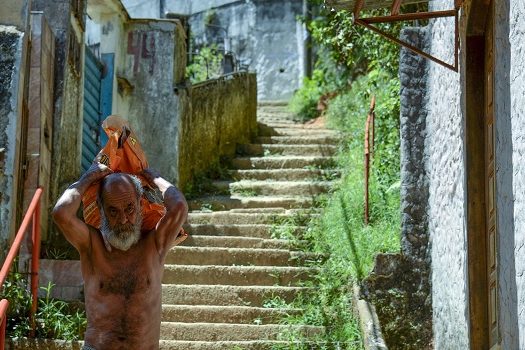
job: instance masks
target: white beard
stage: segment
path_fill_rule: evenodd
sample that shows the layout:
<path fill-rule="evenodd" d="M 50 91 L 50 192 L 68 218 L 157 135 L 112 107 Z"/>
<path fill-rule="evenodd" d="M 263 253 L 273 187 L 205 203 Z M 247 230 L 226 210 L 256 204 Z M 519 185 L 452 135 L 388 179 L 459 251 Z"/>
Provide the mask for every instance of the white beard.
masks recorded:
<path fill-rule="evenodd" d="M 131 230 L 116 232 L 110 228 L 109 223 L 107 219 L 103 210 L 101 210 L 101 224 L 100 231 L 104 238 L 109 244 L 115 248 L 123 251 L 127 251 L 131 247 L 139 241 L 141 234 L 142 216 L 138 216 L 137 221 Z"/>

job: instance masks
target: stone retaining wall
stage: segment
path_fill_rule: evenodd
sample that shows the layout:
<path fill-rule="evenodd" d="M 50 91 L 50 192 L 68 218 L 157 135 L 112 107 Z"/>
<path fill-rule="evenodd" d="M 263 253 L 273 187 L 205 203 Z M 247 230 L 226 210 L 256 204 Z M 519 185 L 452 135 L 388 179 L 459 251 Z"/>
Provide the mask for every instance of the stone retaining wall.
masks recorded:
<path fill-rule="evenodd" d="M 257 93 L 256 88 L 256 75 L 251 73 L 236 73 L 194 85 L 191 89 L 190 96 L 190 112 L 181 115 L 181 130 L 179 150 L 179 187 L 184 188 L 194 176 L 205 172 L 219 163 L 221 157 L 234 156 L 237 143 L 248 143 L 255 134 L 257 125 L 256 118 Z"/>

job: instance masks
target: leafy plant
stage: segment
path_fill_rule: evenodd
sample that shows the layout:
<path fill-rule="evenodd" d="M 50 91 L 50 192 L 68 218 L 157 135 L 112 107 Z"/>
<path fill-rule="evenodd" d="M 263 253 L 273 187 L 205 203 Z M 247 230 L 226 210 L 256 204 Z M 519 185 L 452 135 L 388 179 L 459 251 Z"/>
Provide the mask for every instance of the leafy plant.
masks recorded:
<path fill-rule="evenodd" d="M 47 287 L 41 287 L 46 293 L 46 297 L 38 299 L 38 303 L 37 312 L 35 316 L 36 326 L 36 336 L 40 338 L 73 340 L 77 340 L 82 339 L 87 323 L 86 315 L 84 311 L 73 307 L 64 301 L 54 299 L 50 297 L 53 286 L 50 282 Z M 9 275 L 4 285 L 1 297 L 10 301 L 7 318 L 7 327 L 6 332 L 8 337 L 27 337 L 31 329 L 30 321 L 31 295 L 27 288 L 27 280 L 23 274 L 16 272 Z"/>
<path fill-rule="evenodd" d="M 187 66 L 186 71 L 186 77 L 190 79 L 192 83 L 196 83 L 222 76 L 222 66 L 223 54 L 219 52 L 216 45 L 211 46 L 206 46 L 202 47 L 194 54 L 192 63 Z"/>

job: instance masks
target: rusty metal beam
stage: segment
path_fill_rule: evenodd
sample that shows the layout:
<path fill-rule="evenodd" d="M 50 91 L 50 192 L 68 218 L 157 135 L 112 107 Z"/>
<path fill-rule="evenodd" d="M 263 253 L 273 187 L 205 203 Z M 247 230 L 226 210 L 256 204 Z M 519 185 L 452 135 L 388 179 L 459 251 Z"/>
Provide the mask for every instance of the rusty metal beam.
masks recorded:
<path fill-rule="evenodd" d="M 412 51 L 417 54 L 422 56 L 430 60 L 454 71 L 458 73 L 458 60 L 459 38 L 459 32 L 457 11 L 454 12 L 455 20 L 455 46 L 454 65 L 450 64 L 429 54 L 414 46 L 405 42 L 382 30 L 368 23 L 369 20 L 374 18 L 362 19 L 354 19 L 354 23 L 361 25 L 368 29 L 373 31 L 398 44 Z"/>
<path fill-rule="evenodd" d="M 361 11 L 363 7 L 364 4 L 364 0 L 357 0 L 354 5 L 353 13 L 354 17 L 354 19 L 358 19 Z"/>
<path fill-rule="evenodd" d="M 383 16 L 364 18 L 360 18 L 360 20 L 365 22 L 368 24 L 383 23 L 403 21 L 414 20 L 420 20 L 436 18 L 448 17 L 452 17 L 456 15 L 456 10 L 447 10 L 443 11 L 427 12 L 422 12 L 403 14 L 392 16 Z"/>
<path fill-rule="evenodd" d="M 392 16 L 396 16 L 399 15 L 400 8 L 402 0 L 394 0 L 392 4 L 391 10 L 391 14 Z"/>

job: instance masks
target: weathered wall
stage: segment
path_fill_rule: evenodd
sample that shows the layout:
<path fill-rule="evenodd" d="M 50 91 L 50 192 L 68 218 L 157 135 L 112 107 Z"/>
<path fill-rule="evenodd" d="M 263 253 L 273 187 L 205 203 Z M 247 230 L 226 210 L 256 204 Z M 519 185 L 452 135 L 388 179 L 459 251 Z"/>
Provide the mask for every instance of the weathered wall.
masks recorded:
<path fill-rule="evenodd" d="M 234 54 L 241 65 L 247 66 L 249 70 L 257 72 L 258 100 L 285 100 L 290 98 L 295 90 L 299 88 L 305 75 L 304 68 L 304 46 L 305 34 L 304 27 L 296 17 L 303 14 L 303 0 L 256 0 L 252 1 L 229 1 L 193 2 L 189 8 L 191 15 L 189 22 L 194 41 L 193 51 L 204 45 L 218 44 L 223 49 L 225 44 Z M 176 12 L 184 9 L 181 5 L 175 6 L 170 2 L 166 2 L 166 12 Z M 214 26 L 205 26 L 206 22 Z"/>
<path fill-rule="evenodd" d="M 179 118 L 185 109 L 188 102 L 186 89 L 183 85 L 186 56 L 184 30 L 178 21 L 160 20 L 133 20 L 126 24 L 123 43 L 120 47 L 124 50 L 124 65 L 116 70 L 132 85 L 131 89 L 122 100 L 122 105 L 129 105 L 129 110 L 125 115 L 138 135 L 147 155 L 150 166 L 158 169 L 166 178 L 175 183 L 178 181 L 178 171 L 179 137 L 180 129 Z"/>
<path fill-rule="evenodd" d="M 19 168 L 21 119 L 22 113 L 22 103 L 24 87 L 24 77 L 26 73 L 22 67 L 26 66 L 27 35 L 12 26 L 5 26 L 0 24 L 0 258 L 4 258 L 8 241 L 15 232 L 17 197 L 17 189 L 20 182 L 18 178 Z"/>
<path fill-rule="evenodd" d="M 523 18 L 525 14 L 525 2 L 518 0 L 500 0 L 495 2 L 495 114 L 497 221 L 499 237 L 498 243 L 499 255 L 499 283 L 500 309 L 499 318 L 502 349 L 525 349 L 525 218 L 523 214 L 525 210 L 525 120 L 525 72 L 523 66 L 525 59 L 525 35 Z"/>
<path fill-rule="evenodd" d="M 447 349 L 454 343 L 454 349 L 469 349 L 468 319 L 467 250 L 465 215 L 466 206 L 464 132 L 464 107 L 461 100 L 461 89 L 464 82 L 463 76 L 431 62 L 429 66 L 427 132 L 426 145 L 426 155 L 429 180 L 429 203 L 428 207 L 430 240 L 432 245 L 431 259 L 432 263 L 432 289 L 434 340 L 436 349 Z M 438 57 L 453 58 L 453 30 L 454 24 L 452 19 L 444 19 L 435 22 L 431 29 L 432 54 Z M 453 0 L 447 0 L 439 4 L 435 2 L 430 4 L 433 10 L 454 8 Z"/>
<path fill-rule="evenodd" d="M 454 74 L 432 63 L 429 75 L 428 127 L 427 148 L 430 187 L 429 214 L 429 226 L 432 244 L 432 276 L 435 348 L 450 348 L 450 344 L 454 344 L 454 349 L 464 349 L 469 347 L 469 316 L 468 293 L 476 293 L 475 289 L 468 292 L 466 255 L 467 251 L 466 236 L 465 151 L 463 141 L 464 137 L 465 103 L 463 98 L 465 89 L 464 68 L 460 68 L 460 74 Z M 524 179 L 525 143 L 525 117 L 523 113 L 525 102 L 525 73 L 522 66 L 525 56 L 525 36 L 521 19 L 525 14 L 525 3 L 517 0 L 495 1 L 495 55 L 494 94 L 495 121 L 497 224 L 498 230 L 499 326 L 502 349 L 525 349 L 525 241 L 525 221 L 522 214 L 525 209 L 525 183 Z M 442 57 L 452 57 L 453 42 L 450 36 L 452 25 L 441 23 L 435 23 L 432 29 L 432 53 Z M 453 1 L 449 0 L 442 4 L 432 3 L 434 9 L 442 9 L 453 6 Z M 463 66 L 465 59 L 462 55 L 460 61 Z"/>
<path fill-rule="evenodd" d="M 162 0 L 151 0 L 147 1 L 141 0 L 122 0 L 122 2 L 129 14 L 133 18 L 160 18 L 160 4 Z"/>
<path fill-rule="evenodd" d="M 191 113 L 181 114 L 181 139 L 179 160 L 180 170 L 180 183 L 182 187 L 190 180 L 191 176 L 204 172 L 212 166 L 218 163 L 221 157 L 234 155 L 237 143 L 248 143 L 254 135 L 257 127 L 256 120 L 256 78 L 254 74 L 246 73 L 235 73 L 217 79 L 204 82 L 193 87 L 191 93 Z"/>
<path fill-rule="evenodd" d="M 81 171 L 81 149 L 82 119 L 83 75 L 82 71 L 84 51 L 84 33 L 77 17 L 72 15 L 71 0 L 57 0 L 53 1 L 33 0 L 32 9 L 38 11 L 43 11 L 44 15 L 52 30 L 55 37 L 54 97 L 51 179 L 49 189 L 49 204 L 53 205 L 66 187 L 78 179 Z M 54 225 L 50 228 L 48 240 L 51 245 L 62 246 L 69 246 L 57 229 Z M 45 212 L 49 215 L 51 208 L 47 208 Z M 72 42 L 75 42 L 77 46 L 73 49 Z"/>
<path fill-rule="evenodd" d="M 4 256 L 8 240 L 15 234 L 17 217 L 22 213 L 17 212 L 19 204 L 22 180 L 19 179 L 21 171 L 20 166 L 23 149 L 22 144 L 24 137 L 21 131 L 23 123 L 24 108 L 27 108 L 27 89 L 26 84 L 29 74 L 28 69 L 29 13 L 30 0 L 0 0 L 0 61 L 0 259 Z"/>

